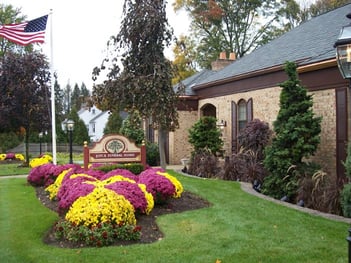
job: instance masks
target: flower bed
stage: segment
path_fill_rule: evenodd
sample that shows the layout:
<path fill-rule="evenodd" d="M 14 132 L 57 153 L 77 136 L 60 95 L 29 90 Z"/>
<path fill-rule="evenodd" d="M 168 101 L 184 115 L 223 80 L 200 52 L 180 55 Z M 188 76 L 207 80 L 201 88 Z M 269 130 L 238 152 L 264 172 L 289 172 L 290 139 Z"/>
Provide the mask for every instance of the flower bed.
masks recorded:
<path fill-rule="evenodd" d="M 44 164 L 51 163 L 52 161 L 52 157 L 49 155 L 45 154 L 37 158 L 32 159 L 29 164 L 31 168 L 32 168 L 43 165 Z"/>
<path fill-rule="evenodd" d="M 18 161 L 23 162 L 25 159 L 23 155 L 22 154 L 8 153 L 2 153 L 4 154 L 0 154 L 0 162 L 5 162 Z"/>
<path fill-rule="evenodd" d="M 105 173 L 101 171 L 91 170 L 85 171 L 75 165 L 59 166 L 49 163 L 32 168 L 27 182 L 35 186 L 46 185 L 46 191 L 50 194 L 50 199 L 58 202 L 58 212 L 62 218 L 55 226 L 57 238 L 95 246 L 102 246 L 111 244 L 115 239 L 132 240 L 140 238 L 140 229 L 137 225 L 137 214 L 148 214 L 152 211 L 154 204 L 167 202 L 170 198 L 180 198 L 184 188 L 178 180 L 161 169 L 147 169 L 139 175 L 135 175 L 125 169 L 118 169 Z"/>

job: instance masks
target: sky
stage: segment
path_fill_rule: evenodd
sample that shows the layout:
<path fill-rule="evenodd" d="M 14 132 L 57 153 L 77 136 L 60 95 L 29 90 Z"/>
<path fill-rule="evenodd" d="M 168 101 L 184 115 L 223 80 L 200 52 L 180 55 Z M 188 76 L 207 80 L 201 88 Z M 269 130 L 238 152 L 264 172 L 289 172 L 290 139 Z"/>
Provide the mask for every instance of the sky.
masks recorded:
<path fill-rule="evenodd" d="M 97 1 L 75 0 L 4 0 L 0 3 L 7 5 L 11 4 L 14 8 L 21 8 L 22 14 L 26 16 L 28 21 L 48 14 L 52 11 L 52 16 L 48 20 L 45 43 L 40 46 L 49 59 L 52 64 L 53 70 L 58 74 L 58 82 L 63 90 L 69 83 L 72 87 L 77 83 L 80 87 L 83 82 L 91 90 L 93 83 L 91 74 L 94 67 L 100 65 L 106 54 L 106 44 L 110 36 L 115 35 L 119 32 L 122 15 L 122 7 L 125 0 L 101 0 Z M 184 11 L 175 15 L 171 5 L 175 0 L 168 0 L 167 15 L 169 23 L 174 29 L 175 36 L 186 34 L 189 26 L 189 20 Z M 164 52 L 169 59 L 173 55 L 170 49 Z M 53 40 L 51 46 L 50 41 L 51 36 Z"/>

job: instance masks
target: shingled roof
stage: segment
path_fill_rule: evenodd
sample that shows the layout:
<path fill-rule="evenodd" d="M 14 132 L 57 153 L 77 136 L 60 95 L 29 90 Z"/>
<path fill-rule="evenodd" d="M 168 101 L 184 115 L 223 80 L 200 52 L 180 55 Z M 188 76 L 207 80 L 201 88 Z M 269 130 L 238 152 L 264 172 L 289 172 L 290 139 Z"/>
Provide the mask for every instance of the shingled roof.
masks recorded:
<path fill-rule="evenodd" d="M 198 72 L 182 81 L 183 86 L 184 84 L 185 90 L 185 95 L 191 96 L 193 95 L 197 95 L 193 92 L 192 88 L 198 84 L 204 82 L 202 81 L 216 72 L 214 71 L 206 69 L 205 69 L 199 72 Z M 176 90 L 178 89 L 179 85 L 175 85 L 174 88 Z"/>
<path fill-rule="evenodd" d="M 274 40 L 239 59 L 223 69 L 198 80 L 195 85 L 207 84 L 235 76 L 266 69 L 282 65 L 287 61 L 295 61 L 301 65 L 313 63 L 335 58 L 335 49 L 333 46 L 339 35 L 341 27 L 350 23 L 346 16 L 351 10 L 351 3 L 344 6 L 311 19 Z"/>

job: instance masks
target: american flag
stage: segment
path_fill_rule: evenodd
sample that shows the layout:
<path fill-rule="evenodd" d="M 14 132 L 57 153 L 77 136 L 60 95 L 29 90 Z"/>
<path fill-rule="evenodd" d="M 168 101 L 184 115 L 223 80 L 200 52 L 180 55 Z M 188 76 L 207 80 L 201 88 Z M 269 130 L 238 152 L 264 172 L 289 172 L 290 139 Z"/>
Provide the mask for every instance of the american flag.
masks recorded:
<path fill-rule="evenodd" d="M 18 24 L 0 25 L 0 36 L 5 38 L 12 42 L 25 46 L 29 44 L 37 42 L 40 43 L 44 43 L 45 33 L 48 15 L 46 15 L 36 19 L 25 22 Z"/>

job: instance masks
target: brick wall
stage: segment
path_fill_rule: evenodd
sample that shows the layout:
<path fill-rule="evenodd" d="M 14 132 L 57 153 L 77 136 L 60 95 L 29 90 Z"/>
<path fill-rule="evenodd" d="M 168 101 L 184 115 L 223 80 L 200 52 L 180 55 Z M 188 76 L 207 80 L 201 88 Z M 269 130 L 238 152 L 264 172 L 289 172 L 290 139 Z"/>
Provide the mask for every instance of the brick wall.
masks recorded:
<path fill-rule="evenodd" d="M 198 111 L 179 111 L 179 127 L 176 131 L 169 134 L 169 164 L 181 164 L 181 158 L 190 158 L 190 153 L 191 155 L 192 148 L 188 141 L 189 130 L 194 124 L 198 119 Z"/>
<path fill-rule="evenodd" d="M 240 99 L 249 100 L 251 97 L 253 101 L 253 117 L 269 123 L 271 129 L 273 129 L 273 123 L 279 111 L 280 86 L 270 88 L 220 97 L 204 99 L 199 101 L 199 109 L 209 103 L 213 105 L 217 108 L 216 116 L 219 121 L 223 120 L 227 122 L 227 126 L 223 130 L 224 148 L 226 156 L 231 154 L 231 102 L 233 101 L 237 103 Z M 335 89 L 329 89 L 327 90 L 317 91 L 313 92 L 313 99 L 314 105 L 313 110 L 316 116 L 324 116 L 321 125 L 322 130 L 321 135 L 321 142 L 315 157 L 312 158 L 320 164 L 322 164 L 324 169 L 329 173 L 335 174 L 336 170 L 336 161 L 335 157 L 336 147 L 336 120 Z M 191 148 L 188 142 L 188 129 L 196 122 L 200 115 L 200 109 L 198 114 L 195 112 L 180 112 L 179 119 L 180 125 L 180 129 L 170 134 L 170 164 L 179 164 L 181 158 L 190 157 Z"/>

